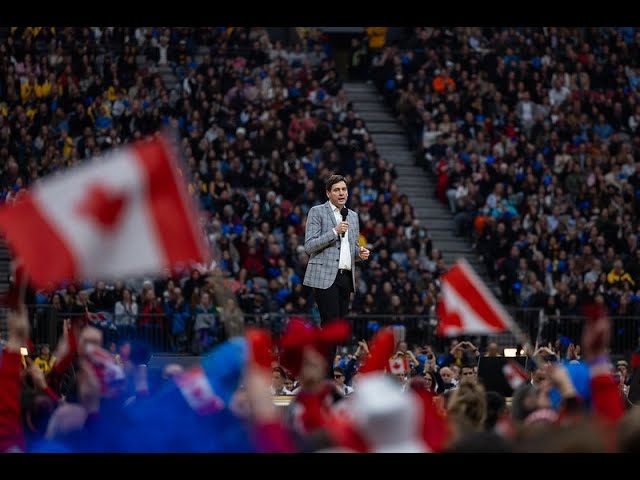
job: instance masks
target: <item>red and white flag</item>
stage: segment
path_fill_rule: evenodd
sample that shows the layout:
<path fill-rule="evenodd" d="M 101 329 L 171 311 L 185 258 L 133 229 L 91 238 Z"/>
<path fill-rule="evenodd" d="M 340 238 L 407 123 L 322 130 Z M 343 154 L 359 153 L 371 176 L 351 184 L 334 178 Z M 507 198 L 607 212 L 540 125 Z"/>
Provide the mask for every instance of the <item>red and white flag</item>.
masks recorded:
<path fill-rule="evenodd" d="M 113 325 L 113 320 L 110 314 L 106 312 L 85 312 L 86 321 L 91 323 L 95 326 L 99 326 L 104 327 L 111 325 Z"/>
<path fill-rule="evenodd" d="M 126 378 L 124 371 L 117 363 L 113 355 L 106 350 L 89 343 L 86 352 L 87 356 L 90 362 L 93 366 L 97 376 L 101 384 L 102 392 L 105 396 L 110 397 L 116 395 L 123 386 Z"/>
<path fill-rule="evenodd" d="M 517 389 L 523 384 L 529 380 L 528 376 L 523 368 L 516 361 L 510 360 L 504 364 L 502 368 L 504 376 L 511 388 L 514 392 Z"/>
<path fill-rule="evenodd" d="M 389 369 L 390 373 L 395 375 L 402 374 L 406 374 L 409 372 L 409 368 L 408 361 L 406 357 L 394 357 L 389 360 Z"/>
<path fill-rule="evenodd" d="M 34 286 L 43 287 L 71 279 L 106 279 L 159 273 L 166 267 L 175 267 L 197 262 L 206 262 L 208 258 L 202 236 L 198 231 L 196 215 L 179 172 L 176 152 L 167 139 L 161 138 L 150 141 L 142 141 L 120 149 L 56 177 L 47 178 L 14 203 L 0 208 L 0 228 L 15 256 L 20 258 Z"/>
<path fill-rule="evenodd" d="M 439 322 L 438 327 L 438 335 L 445 336 L 454 336 L 462 334 L 489 334 L 513 329 L 511 320 L 508 314 L 464 259 L 460 259 L 456 264 L 443 275 L 441 282 L 441 299 L 438 305 Z"/>
<path fill-rule="evenodd" d="M 213 390 L 202 367 L 200 366 L 195 366 L 175 378 L 176 383 L 185 400 L 194 411 L 201 415 L 205 415 L 217 412 L 224 408 L 224 402 Z"/>

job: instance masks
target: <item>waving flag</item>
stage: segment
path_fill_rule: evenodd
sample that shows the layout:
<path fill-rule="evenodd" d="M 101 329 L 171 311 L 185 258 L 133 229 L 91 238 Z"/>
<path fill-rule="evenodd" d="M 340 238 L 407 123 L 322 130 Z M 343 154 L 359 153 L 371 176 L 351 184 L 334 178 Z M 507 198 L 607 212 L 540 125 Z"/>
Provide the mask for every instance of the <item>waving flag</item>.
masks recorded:
<path fill-rule="evenodd" d="M 100 347 L 90 344 L 87 348 L 87 356 L 95 371 L 100 382 L 103 395 L 110 397 L 117 395 L 120 390 L 125 386 L 125 374 L 122 368 L 116 362 L 114 357 L 111 353 Z"/>
<path fill-rule="evenodd" d="M 113 319 L 111 315 L 107 312 L 86 312 L 85 315 L 86 320 L 92 324 L 97 327 L 104 328 L 109 328 L 113 329 L 117 327 L 113 324 Z"/>
<path fill-rule="evenodd" d="M 198 364 L 177 377 L 175 381 L 180 391 L 188 405 L 197 413 L 201 415 L 205 415 L 222 410 L 225 406 L 224 402 L 220 398 L 213 390 L 202 367 Z"/>
<path fill-rule="evenodd" d="M 402 374 L 406 374 L 409 372 L 409 368 L 408 361 L 406 357 L 396 357 L 389 360 L 389 370 L 391 374 L 397 375 Z"/>
<path fill-rule="evenodd" d="M 528 376 L 520 364 L 513 360 L 509 360 L 508 362 L 503 365 L 502 369 L 504 376 L 512 390 L 516 390 L 524 383 L 528 381 Z"/>
<path fill-rule="evenodd" d="M 473 270 L 465 260 L 461 259 L 443 275 L 441 287 L 441 299 L 438 305 L 439 322 L 438 327 L 438 334 L 442 336 L 453 336 L 463 334 L 489 334 L 514 329 L 511 319 L 507 313 L 483 283 L 476 275 Z"/>
<path fill-rule="evenodd" d="M 57 177 L 48 178 L 14 203 L 0 208 L 0 229 L 14 254 L 22 261 L 35 287 L 43 287 L 70 279 L 118 278 L 127 276 L 159 273 L 166 267 L 174 267 L 193 262 L 207 262 L 202 236 L 198 233 L 195 210 L 191 208 L 184 183 L 180 177 L 176 153 L 167 139 L 162 138 L 138 143 L 120 149 Z"/>

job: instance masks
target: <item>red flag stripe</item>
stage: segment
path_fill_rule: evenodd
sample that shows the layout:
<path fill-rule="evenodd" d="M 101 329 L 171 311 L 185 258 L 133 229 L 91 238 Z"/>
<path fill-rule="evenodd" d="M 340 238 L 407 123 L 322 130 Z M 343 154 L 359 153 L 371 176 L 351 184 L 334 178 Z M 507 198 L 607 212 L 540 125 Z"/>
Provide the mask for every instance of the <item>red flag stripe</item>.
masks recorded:
<path fill-rule="evenodd" d="M 491 292 L 485 287 L 470 268 L 466 266 L 466 262 L 459 262 L 444 275 L 443 282 L 446 282 L 447 287 L 454 289 L 460 296 L 466 300 L 468 304 L 487 324 L 496 329 L 500 329 L 511 324 L 508 314 L 504 310 L 497 302 L 493 301 Z"/>
<path fill-rule="evenodd" d="M 148 194 L 148 204 L 155 224 L 157 237 L 163 247 L 167 264 L 174 265 L 181 262 L 205 261 L 208 257 L 201 236 L 196 229 L 195 210 L 189 207 L 186 189 L 177 180 L 177 163 L 170 151 L 170 147 L 166 140 L 147 143 L 137 143 L 133 146 L 138 160 L 147 176 Z M 191 217 L 194 221 L 190 222 Z"/>
<path fill-rule="evenodd" d="M 36 288 L 46 288 L 51 278 L 70 279 L 74 278 L 77 272 L 77 261 L 72 252 L 54 226 L 43 213 L 34 200 L 33 195 L 29 193 L 24 196 L 10 208 L 0 208 L 0 227 L 12 252 L 26 265 L 38 265 L 38 269 L 29 269 L 30 281 Z"/>

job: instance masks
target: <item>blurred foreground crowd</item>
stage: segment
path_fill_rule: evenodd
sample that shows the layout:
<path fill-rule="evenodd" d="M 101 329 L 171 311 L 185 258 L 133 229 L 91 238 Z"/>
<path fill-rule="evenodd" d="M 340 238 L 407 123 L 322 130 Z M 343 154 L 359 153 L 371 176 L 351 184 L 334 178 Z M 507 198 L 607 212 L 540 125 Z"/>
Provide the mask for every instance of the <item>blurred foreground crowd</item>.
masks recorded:
<path fill-rule="evenodd" d="M 490 390 L 476 370 L 486 358 L 498 355 L 494 344 L 484 356 L 469 342 L 454 343 L 446 358 L 437 359 L 430 349 L 417 357 L 396 339 L 390 327 L 380 330 L 369 343 L 361 342 L 356 355 L 340 368 L 338 358 L 330 370 L 326 357 L 351 334 L 348 323 L 339 320 L 320 329 L 296 317 L 290 320 L 278 344 L 272 344 L 269 331 L 251 328 L 242 336 L 223 342 L 188 370 L 176 364 L 166 364 L 160 372 L 150 372 L 139 346 L 128 343 L 115 354 L 101 348 L 102 333 L 86 321 L 65 321 L 65 332 L 53 356 L 45 351 L 35 360 L 19 352 L 29 334 L 29 322 L 24 310 L 9 314 L 9 337 L 0 362 L 0 451 L 9 452 L 408 452 L 637 452 L 640 427 L 640 410 L 629 400 L 637 394 L 637 378 L 628 390 L 631 371 L 627 362 L 618 362 L 614 369 L 606 347 L 612 330 L 604 310 L 594 311 L 579 347 L 572 345 L 563 359 L 546 346 L 527 352 L 527 371 L 515 369 L 504 373 L 515 389 L 509 403 L 501 393 Z M 290 401 L 279 407 L 283 395 L 290 395 Z"/>

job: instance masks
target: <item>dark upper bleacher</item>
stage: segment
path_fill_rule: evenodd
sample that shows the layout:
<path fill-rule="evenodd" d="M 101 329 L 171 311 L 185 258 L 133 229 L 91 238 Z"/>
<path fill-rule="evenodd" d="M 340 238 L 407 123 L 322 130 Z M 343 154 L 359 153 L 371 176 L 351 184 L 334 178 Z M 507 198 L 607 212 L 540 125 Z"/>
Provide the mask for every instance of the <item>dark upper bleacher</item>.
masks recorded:
<path fill-rule="evenodd" d="M 527 28 L 477 27 L 443 28 L 417 27 L 401 44 L 389 45 L 372 61 L 372 78 L 407 130 L 409 145 L 416 149 L 416 160 L 438 176 L 438 196 L 453 209 L 458 234 L 471 236 L 493 279 L 500 282 L 504 302 L 526 307 L 543 308 L 547 314 L 577 314 L 583 304 L 601 296 L 615 315 L 636 315 L 640 310 L 640 258 L 637 253 L 640 188 L 638 113 L 638 54 L 640 34 L 634 27 L 616 28 Z"/>

